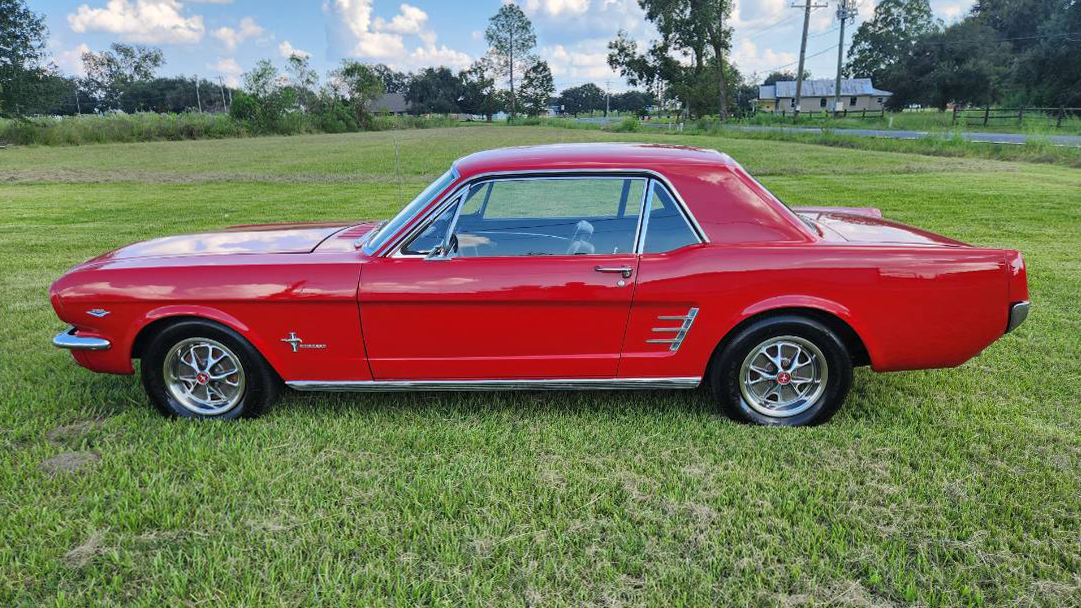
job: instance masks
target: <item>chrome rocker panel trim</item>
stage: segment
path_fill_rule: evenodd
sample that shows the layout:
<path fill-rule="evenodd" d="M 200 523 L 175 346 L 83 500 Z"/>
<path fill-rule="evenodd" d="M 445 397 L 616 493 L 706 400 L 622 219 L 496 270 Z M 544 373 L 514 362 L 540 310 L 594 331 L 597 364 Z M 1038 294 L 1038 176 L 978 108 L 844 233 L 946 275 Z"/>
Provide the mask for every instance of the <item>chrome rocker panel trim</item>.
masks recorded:
<path fill-rule="evenodd" d="M 553 379 L 459 380 L 385 381 L 293 381 L 285 383 L 291 388 L 301 391 L 359 392 L 457 391 L 551 390 L 617 390 L 640 389 L 695 389 L 701 384 L 702 377 L 677 377 L 673 378 L 613 378 L 591 379 Z"/>
<path fill-rule="evenodd" d="M 1004 333 L 1010 333 L 1025 321 L 1028 315 L 1030 307 L 1030 303 L 1028 300 L 1012 303 L 1009 310 L 1009 318 L 1007 327 Z"/>
<path fill-rule="evenodd" d="M 75 327 L 69 326 L 67 330 L 56 335 L 52 342 L 55 347 L 71 350 L 83 350 L 96 351 L 107 350 L 111 347 L 111 343 L 107 340 L 102 338 L 84 337 L 75 335 Z"/>

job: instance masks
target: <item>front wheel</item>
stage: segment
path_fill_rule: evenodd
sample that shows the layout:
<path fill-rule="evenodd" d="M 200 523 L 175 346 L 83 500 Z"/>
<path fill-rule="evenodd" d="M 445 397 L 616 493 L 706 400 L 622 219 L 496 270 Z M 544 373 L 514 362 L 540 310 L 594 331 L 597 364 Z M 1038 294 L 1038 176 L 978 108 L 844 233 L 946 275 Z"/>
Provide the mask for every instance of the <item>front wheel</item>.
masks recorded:
<path fill-rule="evenodd" d="M 280 384 L 276 375 L 258 352 L 238 333 L 217 324 L 200 320 L 187 320 L 167 327 L 150 342 L 143 357 L 141 368 L 144 387 L 150 399 L 160 412 L 168 416 L 216 419 L 229 419 L 258 416 L 267 410 L 276 398 Z"/>
<path fill-rule="evenodd" d="M 726 415 L 738 421 L 768 425 L 803 426 L 823 423 L 835 414 L 847 396 L 852 380 L 852 365 L 850 357 L 840 337 L 831 329 L 815 319 L 786 315 L 760 320 L 741 330 L 716 357 L 711 369 L 710 383 L 714 395 Z"/>

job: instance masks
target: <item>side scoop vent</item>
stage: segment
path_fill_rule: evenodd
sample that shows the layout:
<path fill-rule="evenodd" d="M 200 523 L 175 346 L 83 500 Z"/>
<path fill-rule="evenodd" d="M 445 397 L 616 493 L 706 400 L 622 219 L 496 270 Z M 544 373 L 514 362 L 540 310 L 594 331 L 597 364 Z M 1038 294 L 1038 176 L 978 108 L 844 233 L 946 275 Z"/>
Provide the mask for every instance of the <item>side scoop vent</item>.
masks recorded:
<path fill-rule="evenodd" d="M 692 307 L 685 315 L 677 316 L 657 316 L 658 320 L 663 321 L 679 321 L 682 323 L 678 326 L 656 327 L 652 328 L 652 332 L 657 333 L 664 333 L 675 334 L 670 338 L 661 338 L 647 339 L 646 343 L 668 344 L 671 351 L 677 351 L 693 324 L 699 311 L 698 307 Z"/>

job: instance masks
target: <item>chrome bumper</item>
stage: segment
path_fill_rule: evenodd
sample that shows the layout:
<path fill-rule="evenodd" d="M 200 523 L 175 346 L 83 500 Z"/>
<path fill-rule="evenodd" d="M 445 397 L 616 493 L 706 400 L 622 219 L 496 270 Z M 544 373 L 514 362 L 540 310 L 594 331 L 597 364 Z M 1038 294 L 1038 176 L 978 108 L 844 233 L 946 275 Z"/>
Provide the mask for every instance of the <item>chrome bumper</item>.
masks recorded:
<path fill-rule="evenodd" d="M 1009 333 L 1024 322 L 1028 315 L 1030 305 L 1030 301 L 1022 301 L 1011 304 L 1009 311 L 1009 318 L 1007 327 L 1005 333 Z"/>
<path fill-rule="evenodd" d="M 71 350 L 86 350 L 95 351 L 106 350 L 111 347 L 111 343 L 103 338 L 83 337 L 75 335 L 75 327 L 69 326 L 67 330 L 56 335 L 53 340 L 53 345 L 59 348 Z"/>

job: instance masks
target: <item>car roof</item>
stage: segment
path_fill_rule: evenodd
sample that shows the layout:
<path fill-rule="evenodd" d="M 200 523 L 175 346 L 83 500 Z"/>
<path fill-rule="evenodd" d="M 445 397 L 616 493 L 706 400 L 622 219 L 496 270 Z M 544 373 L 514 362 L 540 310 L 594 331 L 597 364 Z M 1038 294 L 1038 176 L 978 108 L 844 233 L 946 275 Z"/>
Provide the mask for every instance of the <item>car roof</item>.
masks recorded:
<path fill-rule="evenodd" d="M 596 143 L 569 143 L 512 147 L 481 151 L 457 160 L 453 165 L 463 178 L 486 173 L 514 171 L 533 171 L 643 169 L 662 171 L 666 166 L 675 165 L 683 167 L 694 164 L 712 167 L 735 165 L 734 161 L 726 155 L 715 150 L 688 146 L 653 143 L 631 143 L 600 142 Z"/>

